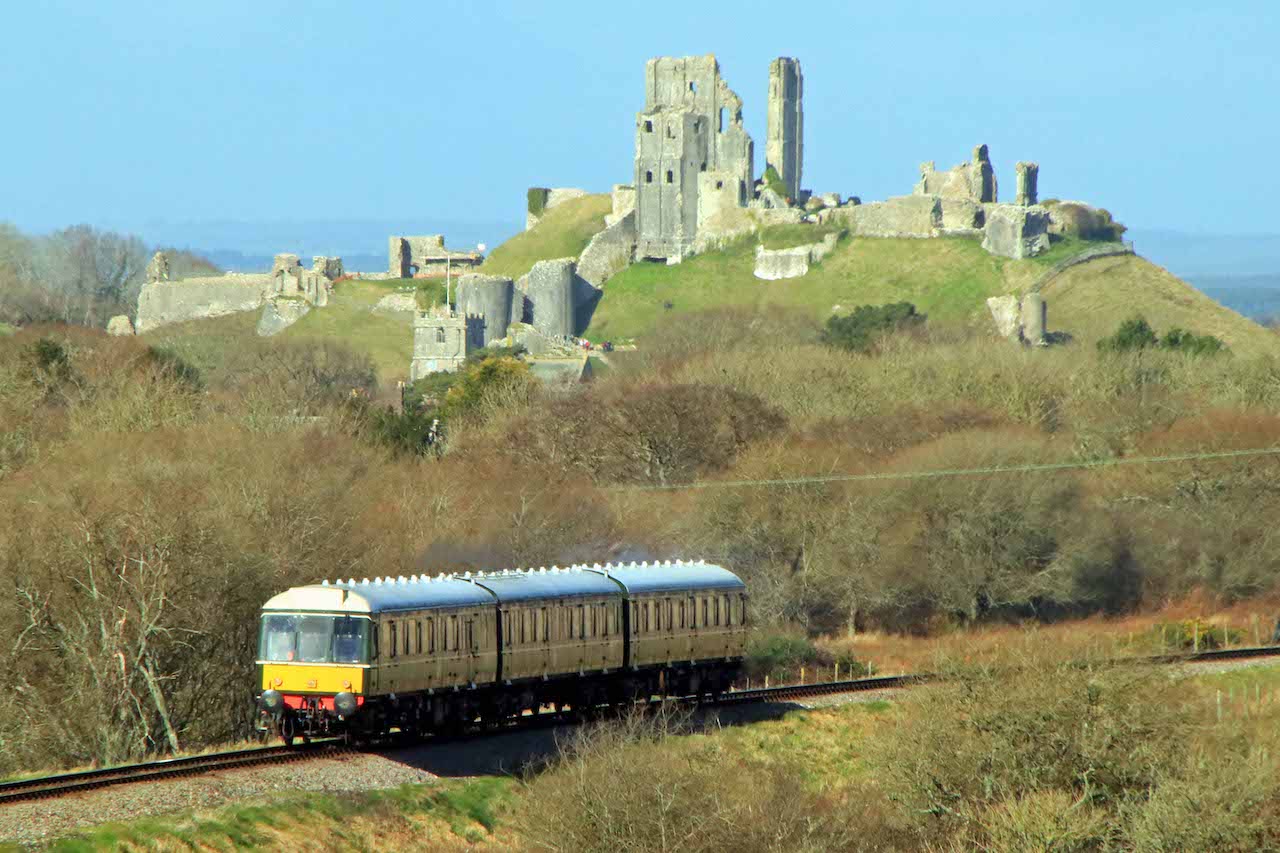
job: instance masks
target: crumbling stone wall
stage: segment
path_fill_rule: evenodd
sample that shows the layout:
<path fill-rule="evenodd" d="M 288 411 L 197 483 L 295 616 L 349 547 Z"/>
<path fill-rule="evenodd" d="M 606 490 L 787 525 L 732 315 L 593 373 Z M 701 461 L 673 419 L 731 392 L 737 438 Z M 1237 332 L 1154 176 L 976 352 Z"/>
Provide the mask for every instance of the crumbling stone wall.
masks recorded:
<path fill-rule="evenodd" d="M 755 277 L 764 280 L 779 280 L 799 277 L 807 274 L 811 264 L 819 263 L 833 251 L 839 240 L 839 234 L 826 234 L 820 242 L 782 249 L 772 250 L 757 246 L 753 273 Z"/>
<path fill-rule="evenodd" d="M 605 220 L 606 226 L 611 226 L 635 210 L 636 202 L 636 191 L 634 185 L 615 184 L 612 189 L 611 194 L 612 209 L 610 214 L 606 215 Z"/>
<path fill-rule="evenodd" d="M 157 251 L 147 266 L 145 274 L 145 282 L 153 282 L 168 281 L 170 277 L 170 264 L 167 255 L 161 251 Z"/>
<path fill-rule="evenodd" d="M 957 165 L 945 172 L 937 171 L 935 162 L 927 162 L 920 165 L 920 179 L 914 188 L 914 194 L 966 199 L 978 203 L 993 203 L 997 201 L 998 192 L 997 181 L 990 161 L 988 147 L 983 144 L 975 147 L 970 162 Z"/>
<path fill-rule="evenodd" d="M 989 298 L 987 303 L 999 335 L 1010 340 L 1035 346 L 1044 346 L 1048 345 L 1047 318 L 1047 302 L 1039 292 L 1030 292 L 1020 297 L 1015 294 Z"/>
<path fill-rule="evenodd" d="M 635 164 L 637 257 L 678 260 L 693 248 L 698 222 L 698 176 L 705 172 L 720 172 L 744 202 L 752 184 L 753 142 L 743 126 L 741 98 L 722 80 L 715 56 L 651 59 L 646 65 L 646 100 L 644 110 L 637 114 Z"/>
<path fill-rule="evenodd" d="M 327 306 L 333 284 L 326 275 L 302 267 L 296 254 L 284 253 L 275 256 L 271 272 L 263 274 L 233 274 L 168 281 L 168 264 L 162 253 L 158 253 L 148 268 L 149 281 L 142 287 L 138 300 L 136 330 L 140 335 L 165 325 L 256 310 L 271 300 L 296 301 L 310 308 Z M 286 326 L 306 312 L 300 308 L 272 309 L 272 317 L 263 319 L 263 329 L 275 328 L 283 318 L 291 317 Z"/>
<path fill-rule="evenodd" d="M 632 262 L 636 238 L 635 225 L 635 213 L 633 209 L 600 232 L 594 235 L 578 259 L 577 268 L 578 275 L 595 287 L 602 287 L 610 278 L 623 270 Z"/>
<path fill-rule="evenodd" d="M 393 236 L 389 238 L 389 275 L 394 278 L 425 278 L 444 277 L 450 270 L 454 275 L 464 274 L 483 263 L 484 256 L 477 252 L 455 251 L 445 248 L 443 234 L 419 236 Z"/>
<path fill-rule="evenodd" d="M 988 205 L 985 212 L 984 237 L 982 247 L 992 254 L 1015 259 L 1024 259 L 1045 252 L 1050 246 L 1048 232 L 1050 221 L 1049 212 L 1043 208 L 1003 204 Z"/>
<path fill-rule="evenodd" d="M 772 166 L 778 174 L 789 198 L 798 199 L 800 195 L 803 152 L 803 78 L 799 60 L 787 57 L 780 57 L 771 61 L 767 107 L 766 166 Z"/>
<path fill-rule="evenodd" d="M 333 281 L 344 276 L 343 262 L 341 257 L 313 256 L 313 263 L 312 272 L 318 275 L 325 277 L 328 281 Z"/>
<path fill-rule="evenodd" d="M 144 285 L 139 295 L 136 327 L 139 335 L 169 324 L 220 316 L 259 309 L 274 289 L 275 280 L 270 274 L 250 274 L 150 282 Z"/>
<path fill-rule="evenodd" d="M 893 197 L 884 201 L 842 207 L 830 212 L 829 221 L 843 222 L 853 235 L 863 237 L 926 238 L 937 236 L 942 227 L 942 200 L 936 196 L 913 195 Z"/>

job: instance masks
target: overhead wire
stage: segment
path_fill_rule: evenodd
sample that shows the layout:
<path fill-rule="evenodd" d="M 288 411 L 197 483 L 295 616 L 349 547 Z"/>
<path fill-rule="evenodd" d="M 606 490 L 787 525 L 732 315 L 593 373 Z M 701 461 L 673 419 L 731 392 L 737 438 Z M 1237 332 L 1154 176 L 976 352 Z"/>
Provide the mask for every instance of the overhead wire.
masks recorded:
<path fill-rule="evenodd" d="M 608 487 L 608 491 L 672 491 L 719 488 L 738 488 L 809 485 L 832 483 L 895 480 L 917 480 L 949 477 L 1091 469 L 1129 465 L 1143 465 L 1280 455 L 1280 446 L 1276 447 L 1154 456 L 1122 457 L 1088 460 L 967 468 L 875 473 L 814 475 L 788 478 L 732 480 L 704 480 L 685 483 L 661 484 L 633 484 Z"/>

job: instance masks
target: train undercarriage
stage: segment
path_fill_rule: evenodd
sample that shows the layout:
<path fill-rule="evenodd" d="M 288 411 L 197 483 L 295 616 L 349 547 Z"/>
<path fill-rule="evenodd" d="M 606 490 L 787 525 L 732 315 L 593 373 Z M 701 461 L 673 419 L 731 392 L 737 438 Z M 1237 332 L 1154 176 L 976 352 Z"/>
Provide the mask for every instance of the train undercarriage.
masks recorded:
<path fill-rule="evenodd" d="M 685 698 L 697 701 L 712 701 L 729 688 L 738 676 L 742 662 L 735 660 L 639 669 L 635 671 L 564 676 L 501 684 L 365 697 L 349 695 L 284 695 L 269 689 L 258 697 L 257 733 L 262 740 L 278 737 L 286 744 L 318 738 L 341 736 L 357 743 L 373 741 L 397 731 L 409 737 L 454 733 L 477 727 L 494 727 L 514 723 L 524 716 L 552 710 L 587 719 L 598 717 L 618 708 L 654 698 Z"/>

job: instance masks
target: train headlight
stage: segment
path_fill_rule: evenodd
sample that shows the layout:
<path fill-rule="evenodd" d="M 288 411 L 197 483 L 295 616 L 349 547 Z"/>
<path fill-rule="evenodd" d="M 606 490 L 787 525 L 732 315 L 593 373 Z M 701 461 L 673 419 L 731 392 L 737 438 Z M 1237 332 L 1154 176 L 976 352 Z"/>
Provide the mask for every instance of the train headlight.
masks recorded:
<path fill-rule="evenodd" d="M 349 717 L 355 713 L 358 707 L 357 699 L 353 693 L 344 691 L 336 694 L 334 697 L 334 709 L 340 716 Z"/>
<path fill-rule="evenodd" d="M 264 710 L 274 715 L 281 712 L 284 705 L 283 696 L 277 690 L 268 689 L 261 694 L 259 701 L 260 707 Z"/>

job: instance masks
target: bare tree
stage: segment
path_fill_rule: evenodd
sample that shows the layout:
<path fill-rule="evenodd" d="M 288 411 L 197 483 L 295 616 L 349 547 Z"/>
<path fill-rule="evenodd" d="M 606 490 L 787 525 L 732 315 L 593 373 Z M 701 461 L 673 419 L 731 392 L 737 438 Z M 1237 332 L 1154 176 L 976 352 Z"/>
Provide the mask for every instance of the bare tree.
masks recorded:
<path fill-rule="evenodd" d="M 43 240 L 36 275 L 43 288 L 50 292 L 60 309 L 61 321 L 91 326 L 102 325 L 112 313 L 129 313 L 135 304 L 146 262 L 146 249 L 141 240 L 135 236 L 97 230 L 87 225 L 78 225 L 53 233 Z"/>

